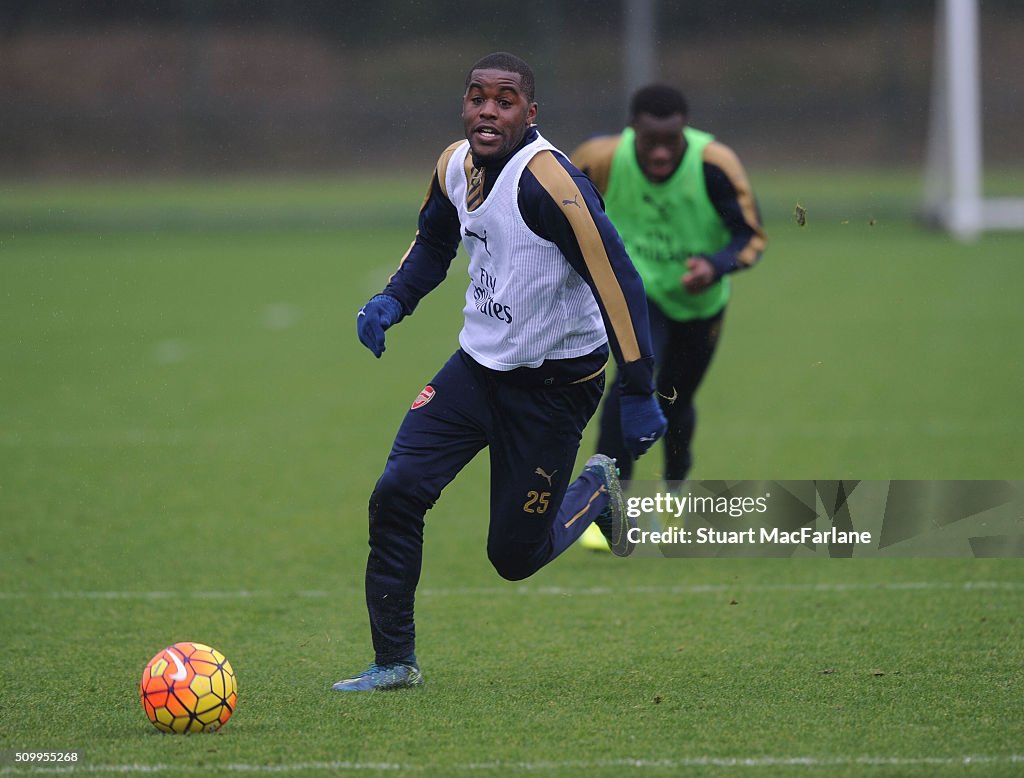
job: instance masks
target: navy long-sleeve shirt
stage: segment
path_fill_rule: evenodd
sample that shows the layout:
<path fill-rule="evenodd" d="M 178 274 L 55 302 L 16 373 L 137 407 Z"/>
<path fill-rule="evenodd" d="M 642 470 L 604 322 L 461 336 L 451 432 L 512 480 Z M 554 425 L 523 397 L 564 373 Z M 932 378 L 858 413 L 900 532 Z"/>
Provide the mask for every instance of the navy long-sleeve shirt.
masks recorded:
<path fill-rule="evenodd" d="M 521 175 L 517 203 L 525 223 L 539 237 L 555 244 L 575 271 L 588 283 L 601 310 L 614 357 L 619 366 L 621 391 L 632 394 L 649 394 L 653 391 L 651 346 L 644 288 L 621 240 L 604 211 L 602 199 L 592 182 L 557 151 L 551 154 L 567 175 L 552 177 L 545 173 L 539 178 L 532 161 Z M 411 314 L 420 300 L 444 279 L 462 238 L 458 211 L 443 189 L 443 175 L 455 144 L 442 155 L 419 215 L 416 238 L 383 292 L 398 299 L 406 315 Z M 521 144 L 504 159 L 476 166 L 484 170 L 484 199 L 510 157 L 537 137 L 537 129 L 531 126 Z M 574 202 L 587 210 L 591 218 L 572 221 L 566 216 L 566 205 Z M 585 360 L 574 361 L 574 369 L 591 372 L 595 365 Z M 607 356 L 603 348 L 593 354 L 598 369 Z"/>

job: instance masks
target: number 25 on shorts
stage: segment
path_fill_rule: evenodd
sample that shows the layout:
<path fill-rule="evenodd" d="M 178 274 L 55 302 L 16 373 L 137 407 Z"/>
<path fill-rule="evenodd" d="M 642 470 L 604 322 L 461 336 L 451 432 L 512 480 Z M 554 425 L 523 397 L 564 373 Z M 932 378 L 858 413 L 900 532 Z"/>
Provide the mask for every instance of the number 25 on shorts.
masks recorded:
<path fill-rule="evenodd" d="M 539 492 L 531 490 L 527 495 L 527 499 L 522 510 L 526 513 L 544 514 L 548 510 L 551 493 L 547 491 Z"/>

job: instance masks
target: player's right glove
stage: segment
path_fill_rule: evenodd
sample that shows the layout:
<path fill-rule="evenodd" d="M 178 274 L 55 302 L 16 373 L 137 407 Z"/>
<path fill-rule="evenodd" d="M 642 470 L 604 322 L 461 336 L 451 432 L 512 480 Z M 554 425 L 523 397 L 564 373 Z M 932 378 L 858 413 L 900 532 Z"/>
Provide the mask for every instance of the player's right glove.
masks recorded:
<path fill-rule="evenodd" d="M 384 332 L 403 317 L 403 309 L 401 303 L 393 297 L 383 294 L 379 294 L 370 299 L 359 311 L 357 315 L 357 332 L 359 339 L 376 357 L 380 358 L 385 349 L 385 337 Z"/>
<path fill-rule="evenodd" d="M 665 434 L 668 425 L 657 398 L 654 394 L 644 395 L 624 394 L 620 397 L 621 423 L 624 442 L 627 450 L 634 459 L 646 452 L 654 443 Z"/>

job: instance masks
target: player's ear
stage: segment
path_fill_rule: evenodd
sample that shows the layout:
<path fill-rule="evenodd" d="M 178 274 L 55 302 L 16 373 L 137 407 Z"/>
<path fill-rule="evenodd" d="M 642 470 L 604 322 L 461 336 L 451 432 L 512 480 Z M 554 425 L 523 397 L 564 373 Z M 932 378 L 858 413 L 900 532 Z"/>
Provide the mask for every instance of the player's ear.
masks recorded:
<path fill-rule="evenodd" d="M 529 107 L 526 119 L 527 125 L 531 125 L 535 123 L 538 110 L 538 106 L 536 102 L 532 102 Z"/>

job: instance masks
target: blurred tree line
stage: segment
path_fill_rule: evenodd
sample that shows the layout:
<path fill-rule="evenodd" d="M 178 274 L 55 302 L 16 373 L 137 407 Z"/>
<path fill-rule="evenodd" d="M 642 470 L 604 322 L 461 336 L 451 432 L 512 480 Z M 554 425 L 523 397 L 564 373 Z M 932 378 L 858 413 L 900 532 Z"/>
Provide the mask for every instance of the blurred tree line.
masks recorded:
<path fill-rule="evenodd" d="M 528 59 L 537 71 L 541 129 L 566 150 L 592 134 L 617 131 L 625 119 L 623 0 L 524 0 L 511 6 L 464 0 L 347 2 L 275 0 L 0 0 L 0 176 L 271 171 L 323 172 L 354 167 L 430 165 L 435 152 L 461 132 L 458 116 L 462 79 L 473 60 L 490 51 L 508 49 Z M 690 98 L 693 123 L 717 133 L 753 164 L 862 165 L 917 164 L 924 153 L 930 88 L 935 0 L 894 0 L 685 3 L 659 1 L 656 16 L 658 78 L 680 85 Z M 986 152 L 997 157 L 1012 153 L 1023 102 L 1015 98 L 1022 75 L 1017 41 L 1024 32 L 1024 4 L 1016 0 L 981 0 L 986 98 Z"/>
<path fill-rule="evenodd" d="M 266 23 L 299 25 L 317 31 L 343 44 L 385 43 L 396 28 L 412 27 L 424 34 L 439 34 L 450 28 L 456 19 L 470 24 L 482 14 L 479 0 L 379 0 L 357 3 L 320 0 L 98 0 L 4 0 L 2 25 L 7 35 L 16 34 L 27 25 L 56 27 L 117 22 L 144 23 L 185 23 L 194 22 L 228 24 Z M 682 27 L 695 31 L 715 29 L 726 23 L 765 30 L 796 25 L 842 24 L 854 17 L 875 17 L 888 13 L 931 13 L 935 0 L 865 0 L 824 3 L 819 0 L 784 0 L 770 4 L 749 0 L 714 4 L 702 3 L 661 2 L 658 11 L 659 21 L 667 26 Z M 548 14 L 553 8 L 574 25 L 587 27 L 605 20 L 620 20 L 624 5 L 620 0 L 592 0 L 558 3 L 551 0 L 527 0 L 505 8 L 501 19 L 505 35 L 518 36 L 534 32 L 535 16 Z M 1020 3 L 1013 0 L 986 0 L 999 11 L 1019 9 Z"/>

